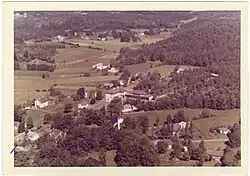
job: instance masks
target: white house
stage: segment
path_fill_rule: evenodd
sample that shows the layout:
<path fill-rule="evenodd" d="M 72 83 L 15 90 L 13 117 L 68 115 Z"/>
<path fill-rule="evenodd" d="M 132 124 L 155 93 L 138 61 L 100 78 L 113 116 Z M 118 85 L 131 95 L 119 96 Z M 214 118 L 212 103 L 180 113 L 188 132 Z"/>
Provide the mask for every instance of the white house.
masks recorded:
<path fill-rule="evenodd" d="M 187 123 L 183 121 L 178 123 L 179 124 L 181 129 L 185 129 L 185 128 L 187 124 Z"/>
<path fill-rule="evenodd" d="M 125 104 L 124 106 L 123 104 L 123 108 L 122 112 L 124 113 L 134 111 L 138 109 L 134 106 L 129 104 Z"/>
<path fill-rule="evenodd" d="M 49 101 L 47 97 L 41 97 L 35 100 L 35 107 L 39 108 L 43 108 L 47 106 L 48 106 L 48 101 Z"/>
<path fill-rule="evenodd" d="M 34 132 L 29 130 L 26 136 L 26 138 L 32 141 L 34 141 L 38 139 L 39 137 L 38 133 Z"/>
<path fill-rule="evenodd" d="M 84 105 L 80 104 L 78 104 L 78 109 L 81 109 L 86 108 L 90 105 L 88 104 Z"/>
<path fill-rule="evenodd" d="M 176 73 L 180 73 L 184 71 L 184 69 L 180 68 L 176 71 Z"/>
<path fill-rule="evenodd" d="M 108 68 L 109 67 L 102 64 L 104 63 L 98 63 L 92 66 L 92 68 L 94 68 L 98 70 L 103 70 Z"/>
<path fill-rule="evenodd" d="M 221 134 L 228 135 L 226 134 L 230 133 L 230 130 L 228 128 L 224 127 L 220 127 L 216 128 L 216 131 Z"/>
<path fill-rule="evenodd" d="M 219 75 L 214 73 L 211 73 L 211 76 L 216 77 L 220 76 Z"/>
<path fill-rule="evenodd" d="M 107 71 L 110 73 L 118 73 L 120 71 L 116 69 L 113 67 Z"/>
<path fill-rule="evenodd" d="M 124 81 L 120 80 L 119 82 L 120 86 L 124 86 L 125 85 Z"/>
<path fill-rule="evenodd" d="M 56 37 L 59 42 L 66 40 L 65 39 L 65 37 L 63 36 L 58 35 L 57 37 Z"/>

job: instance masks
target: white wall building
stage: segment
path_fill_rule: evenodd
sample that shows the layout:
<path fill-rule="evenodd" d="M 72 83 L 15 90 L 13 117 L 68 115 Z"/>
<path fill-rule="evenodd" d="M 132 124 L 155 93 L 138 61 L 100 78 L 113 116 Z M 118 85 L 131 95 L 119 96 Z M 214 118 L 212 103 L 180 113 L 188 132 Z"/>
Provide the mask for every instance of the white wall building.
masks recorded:
<path fill-rule="evenodd" d="M 47 106 L 48 106 L 48 99 L 45 97 L 41 97 L 35 100 L 35 107 L 39 108 L 43 108 Z"/>

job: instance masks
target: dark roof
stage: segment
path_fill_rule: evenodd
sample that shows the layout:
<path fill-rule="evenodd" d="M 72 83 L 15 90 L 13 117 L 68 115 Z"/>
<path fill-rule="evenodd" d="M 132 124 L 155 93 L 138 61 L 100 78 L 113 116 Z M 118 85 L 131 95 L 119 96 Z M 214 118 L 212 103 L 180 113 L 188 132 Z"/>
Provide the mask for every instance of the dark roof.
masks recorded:
<path fill-rule="evenodd" d="M 145 91 L 132 89 L 126 88 L 126 90 L 125 88 L 126 92 L 137 95 L 147 95 L 147 93 Z"/>
<path fill-rule="evenodd" d="M 110 118 L 112 125 L 113 125 L 118 122 L 118 118 L 116 117 L 111 117 L 111 120 Z"/>

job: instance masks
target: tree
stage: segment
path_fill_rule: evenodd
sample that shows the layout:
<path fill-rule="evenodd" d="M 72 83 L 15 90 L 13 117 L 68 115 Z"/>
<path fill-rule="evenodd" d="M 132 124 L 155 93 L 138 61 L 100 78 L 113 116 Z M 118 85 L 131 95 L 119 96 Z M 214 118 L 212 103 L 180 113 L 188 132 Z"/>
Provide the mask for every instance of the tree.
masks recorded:
<path fill-rule="evenodd" d="M 240 147 L 241 143 L 241 138 L 240 125 L 237 123 L 236 122 L 228 135 L 227 135 L 229 139 L 229 143 L 230 147 L 234 148 L 239 147 Z"/>
<path fill-rule="evenodd" d="M 235 156 L 235 157 L 238 161 L 241 160 L 241 152 L 242 151 L 238 150 Z"/>
<path fill-rule="evenodd" d="M 140 158 L 140 163 L 141 161 L 140 165 L 145 166 L 159 166 L 160 163 L 159 158 L 159 153 L 158 155 L 157 151 L 151 141 L 147 138 L 142 138 L 140 141 L 140 154 L 139 152 Z"/>
<path fill-rule="evenodd" d="M 127 81 L 131 75 L 131 73 L 126 69 L 127 70 L 123 70 L 125 71 L 121 74 L 120 79 L 121 80 L 126 80 Z"/>
<path fill-rule="evenodd" d="M 110 112 L 111 117 L 115 115 L 117 116 L 121 116 L 122 108 L 123 110 L 122 102 L 121 98 L 115 97 L 110 103 L 108 106 L 108 112 Z"/>
<path fill-rule="evenodd" d="M 183 160 L 185 161 L 189 161 L 191 157 L 188 151 L 185 151 L 183 154 Z"/>
<path fill-rule="evenodd" d="M 227 146 L 224 150 L 224 153 L 222 157 L 221 158 L 221 165 L 224 166 L 236 166 L 238 162 L 237 163 L 237 159 L 234 157 L 234 153 L 231 148 Z"/>
<path fill-rule="evenodd" d="M 171 114 L 169 114 L 166 119 L 166 123 L 169 124 L 173 123 L 172 122 L 172 118 Z"/>
<path fill-rule="evenodd" d="M 209 110 L 207 109 L 206 109 L 202 111 L 200 116 L 202 117 L 200 118 L 209 118 L 211 115 Z"/>
<path fill-rule="evenodd" d="M 33 127 L 33 121 L 31 117 L 29 116 L 27 119 L 27 123 L 26 124 L 28 129 L 34 128 Z"/>
<path fill-rule="evenodd" d="M 23 133 L 25 130 L 25 123 L 23 122 L 19 124 L 18 129 L 18 133 Z"/>
<path fill-rule="evenodd" d="M 43 72 L 42 76 L 43 80 L 45 78 L 45 74 Z"/>
<path fill-rule="evenodd" d="M 48 123 L 52 121 L 52 115 L 50 113 L 46 113 L 44 116 L 44 123 Z"/>
<path fill-rule="evenodd" d="M 148 132 L 149 124 L 149 118 L 146 116 L 142 116 L 137 118 L 140 119 L 140 125 L 142 128 L 144 134 L 146 134 L 147 130 Z"/>
<path fill-rule="evenodd" d="M 79 98 L 82 99 L 85 97 L 85 88 L 79 88 L 77 91 L 77 96 L 81 97 Z"/>
<path fill-rule="evenodd" d="M 171 154 L 173 158 L 178 158 L 179 160 L 182 156 L 181 157 L 182 153 L 182 148 L 180 140 L 178 138 L 174 138 L 173 141 L 173 146 L 172 144 L 173 152 Z"/>
<path fill-rule="evenodd" d="M 73 105 L 71 103 L 67 103 L 66 105 L 65 103 L 64 109 L 64 113 L 68 113 L 72 112 Z"/>
<path fill-rule="evenodd" d="M 168 149 L 168 143 L 164 141 L 159 141 L 156 146 L 159 154 L 164 154 Z"/>
<path fill-rule="evenodd" d="M 19 105 L 14 105 L 14 121 L 22 122 L 24 113 L 24 111 L 23 111 L 21 106 L 20 105 L 18 106 Z"/>
<path fill-rule="evenodd" d="M 102 166 L 106 166 L 106 154 L 105 150 L 102 149 L 100 152 L 99 156 L 99 160 Z"/>
<path fill-rule="evenodd" d="M 103 94 L 102 90 L 98 89 L 96 92 L 96 100 L 102 100 L 103 98 Z"/>
<path fill-rule="evenodd" d="M 28 58 L 29 54 L 27 50 L 25 51 L 24 52 L 23 57 L 26 58 Z"/>
<path fill-rule="evenodd" d="M 90 102 L 90 104 L 95 104 L 96 102 L 96 98 L 93 97 Z"/>

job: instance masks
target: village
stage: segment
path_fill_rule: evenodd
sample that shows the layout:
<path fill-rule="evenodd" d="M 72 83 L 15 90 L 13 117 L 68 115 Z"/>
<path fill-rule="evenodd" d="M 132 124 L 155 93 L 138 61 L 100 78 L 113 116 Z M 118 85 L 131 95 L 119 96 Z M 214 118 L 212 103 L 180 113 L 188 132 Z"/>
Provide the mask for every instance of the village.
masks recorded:
<path fill-rule="evenodd" d="M 22 31 L 26 20 L 34 19 L 34 26 L 30 29 L 26 29 L 30 35 L 24 37 L 20 35 L 15 35 L 14 72 L 15 76 L 14 93 L 14 126 L 15 162 L 20 166 L 26 165 L 33 166 L 56 166 L 60 163 L 65 166 L 197 166 L 209 166 L 240 165 L 240 107 L 238 79 L 239 75 L 230 73 L 237 69 L 234 55 L 232 69 L 228 69 L 227 64 L 222 64 L 224 55 L 217 48 L 209 50 L 202 48 L 208 43 L 215 46 L 216 41 L 211 42 L 204 32 L 200 18 L 208 21 L 205 26 L 215 31 L 222 26 L 214 22 L 209 23 L 211 19 L 198 13 L 175 14 L 163 15 L 159 13 L 145 13 L 149 19 L 140 17 L 144 16 L 137 12 L 71 12 L 50 13 L 46 13 L 15 13 L 16 30 Z M 59 29 L 49 28 L 49 18 L 55 18 L 54 22 L 61 19 L 64 23 L 54 23 Z M 205 43 L 199 44 L 201 35 L 205 35 Z M 53 155 L 53 150 L 57 151 L 63 157 Z M 114 22 L 108 23 L 110 17 L 114 17 Z M 31 33 L 34 27 L 36 31 L 36 37 Z M 102 22 L 95 17 L 104 18 Z M 134 17 L 141 19 L 133 21 Z M 194 51 L 193 44 L 198 50 Z M 216 53 L 220 57 L 213 57 Z M 20 160 L 25 156 L 26 160 Z M 70 158 L 67 162 L 64 158 Z M 228 37 L 226 41 L 232 39 Z"/>

